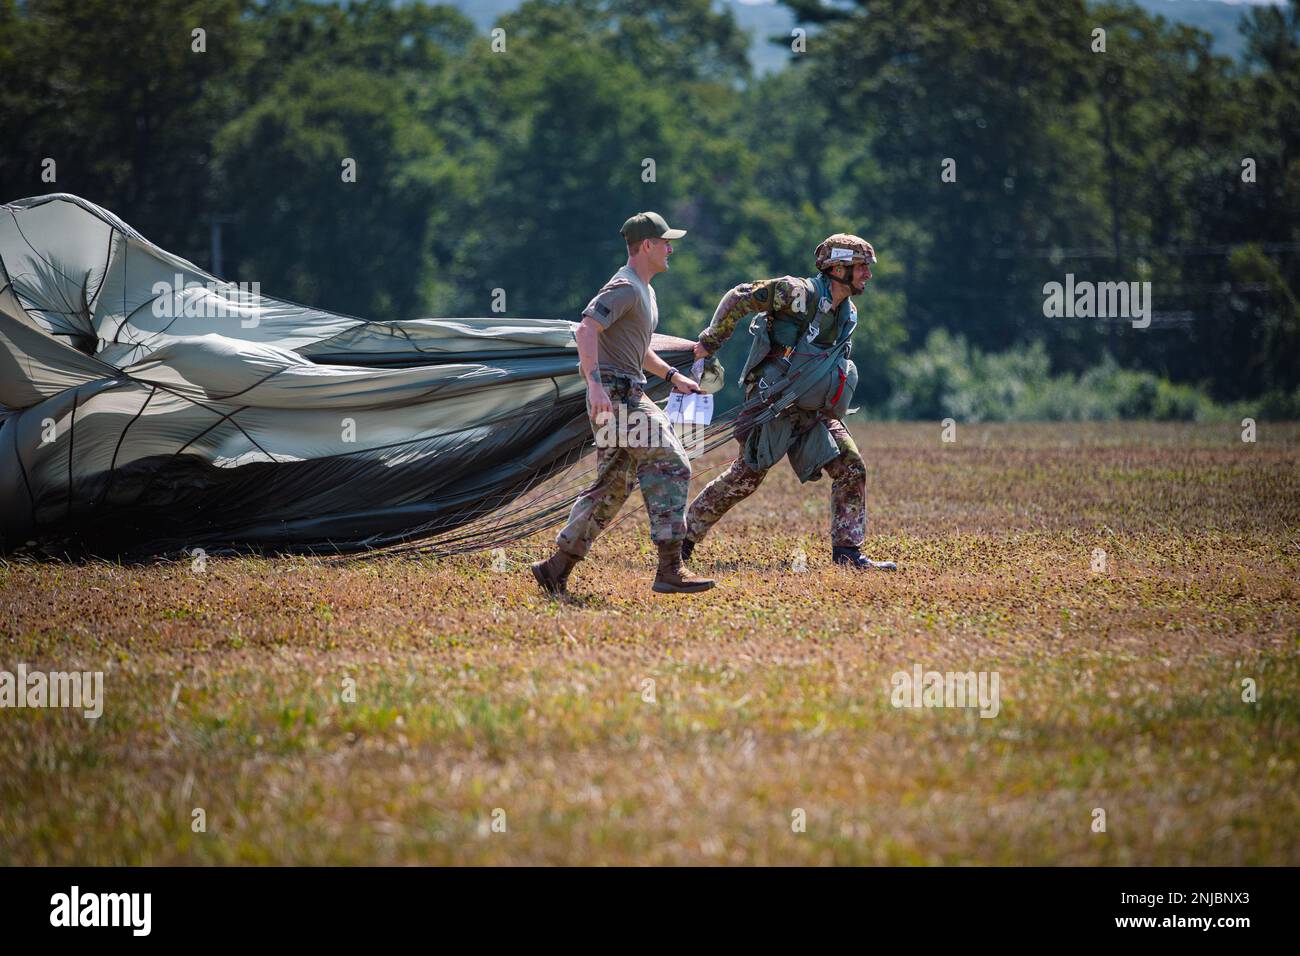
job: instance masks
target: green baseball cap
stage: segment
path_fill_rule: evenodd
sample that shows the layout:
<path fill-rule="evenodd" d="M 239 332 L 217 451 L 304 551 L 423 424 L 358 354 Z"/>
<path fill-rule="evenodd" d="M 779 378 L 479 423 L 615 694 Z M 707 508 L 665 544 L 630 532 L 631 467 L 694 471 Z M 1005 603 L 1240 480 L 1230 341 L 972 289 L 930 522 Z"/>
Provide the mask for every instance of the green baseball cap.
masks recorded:
<path fill-rule="evenodd" d="M 664 218 L 656 212 L 648 211 L 637 214 L 626 220 L 620 231 L 627 242 L 634 242 L 652 238 L 677 239 L 686 235 L 686 230 L 670 228 Z"/>

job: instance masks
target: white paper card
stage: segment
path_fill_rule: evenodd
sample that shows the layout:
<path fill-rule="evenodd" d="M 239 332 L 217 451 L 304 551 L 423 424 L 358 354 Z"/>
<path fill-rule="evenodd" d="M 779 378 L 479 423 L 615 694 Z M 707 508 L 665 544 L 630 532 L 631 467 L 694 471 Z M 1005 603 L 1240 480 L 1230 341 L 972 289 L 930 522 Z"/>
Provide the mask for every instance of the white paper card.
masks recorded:
<path fill-rule="evenodd" d="M 711 421 L 713 412 L 713 396 L 706 394 L 685 394 L 674 391 L 669 398 L 666 410 L 667 417 L 674 424 L 708 425 Z"/>

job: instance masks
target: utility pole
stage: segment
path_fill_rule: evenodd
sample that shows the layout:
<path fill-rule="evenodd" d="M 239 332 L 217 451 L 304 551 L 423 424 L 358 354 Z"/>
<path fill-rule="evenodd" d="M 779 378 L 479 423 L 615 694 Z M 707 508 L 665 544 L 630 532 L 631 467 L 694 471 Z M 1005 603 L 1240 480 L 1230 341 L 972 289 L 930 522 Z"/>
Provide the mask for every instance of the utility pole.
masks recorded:
<path fill-rule="evenodd" d="M 223 278 L 223 266 L 222 225 L 235 222 L 236 217 L 229 214 L 213 214 L 209 216 L 210 222 L 210 245 L 211 249 L 210 264 L 210 270 L 215 277 Z"/>

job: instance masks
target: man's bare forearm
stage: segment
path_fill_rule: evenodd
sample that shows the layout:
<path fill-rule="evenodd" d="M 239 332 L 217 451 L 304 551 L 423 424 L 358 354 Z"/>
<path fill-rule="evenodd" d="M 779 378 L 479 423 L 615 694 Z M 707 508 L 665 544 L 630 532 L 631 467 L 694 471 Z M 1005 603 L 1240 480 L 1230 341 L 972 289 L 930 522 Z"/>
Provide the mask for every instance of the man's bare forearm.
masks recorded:
<path fill-rule="evenodd" d="M 642 366 L 643 370 L 659 377 L 666 378 L 673 367 L 661 357 L 652 349 L 647 349 Z"/>
<path fill-rule="evenodd" d="M 585 384 L 599 383 L 599 378 L 597 370 L 599 350 L 598 342 L 599 328 L 588 319 L 584 318 L 575 331 L 575 339 L 578 349 L 580 370 Z"/>

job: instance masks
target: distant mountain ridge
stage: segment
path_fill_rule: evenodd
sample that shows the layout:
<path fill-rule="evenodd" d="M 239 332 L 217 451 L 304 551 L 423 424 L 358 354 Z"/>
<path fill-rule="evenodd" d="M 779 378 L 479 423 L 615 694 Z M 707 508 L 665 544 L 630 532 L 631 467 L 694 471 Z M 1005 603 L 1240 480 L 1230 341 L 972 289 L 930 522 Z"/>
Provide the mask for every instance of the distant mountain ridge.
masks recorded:
<path fill-rule="evenodd" d="M 1227 3 L 1220 0 L 1129 0 L 1138 6 L 1169 21 L 1187 24 L 1212 34 L 1214 52 L 1237 59 L 1244 55 L 1245 45 L 1237 26 L 1251 5 L 1244 3 Z M 770 42 L 772 37 L 788 38 L 796 22 L 794 14 L 786 7 L 777 2 L 744 3 L 739 0 L 717 0 L 718 5 L 731 9 L 740 27 L 751 34 L 750 59 L 756 73 L 761 74 L 781 69 L 789 59 L 789 45 Z M 517 8 L 523 0 L 443 0 L 466 14 L 483 30 L 490 28 L 501 15 Z"/>
<path fill-rule="evenodd" d="M 1245 54 L 1245 43 L 1238 26 L 1252 4 L 1218 2 L 1218 0 L 1132 0 L 1139 6 L 1150 13 L 1159 15 L 1170 21 L 1181 23 L 1198 28 L 1212 35 L 1214 52 L 1238 60 Z"/>

